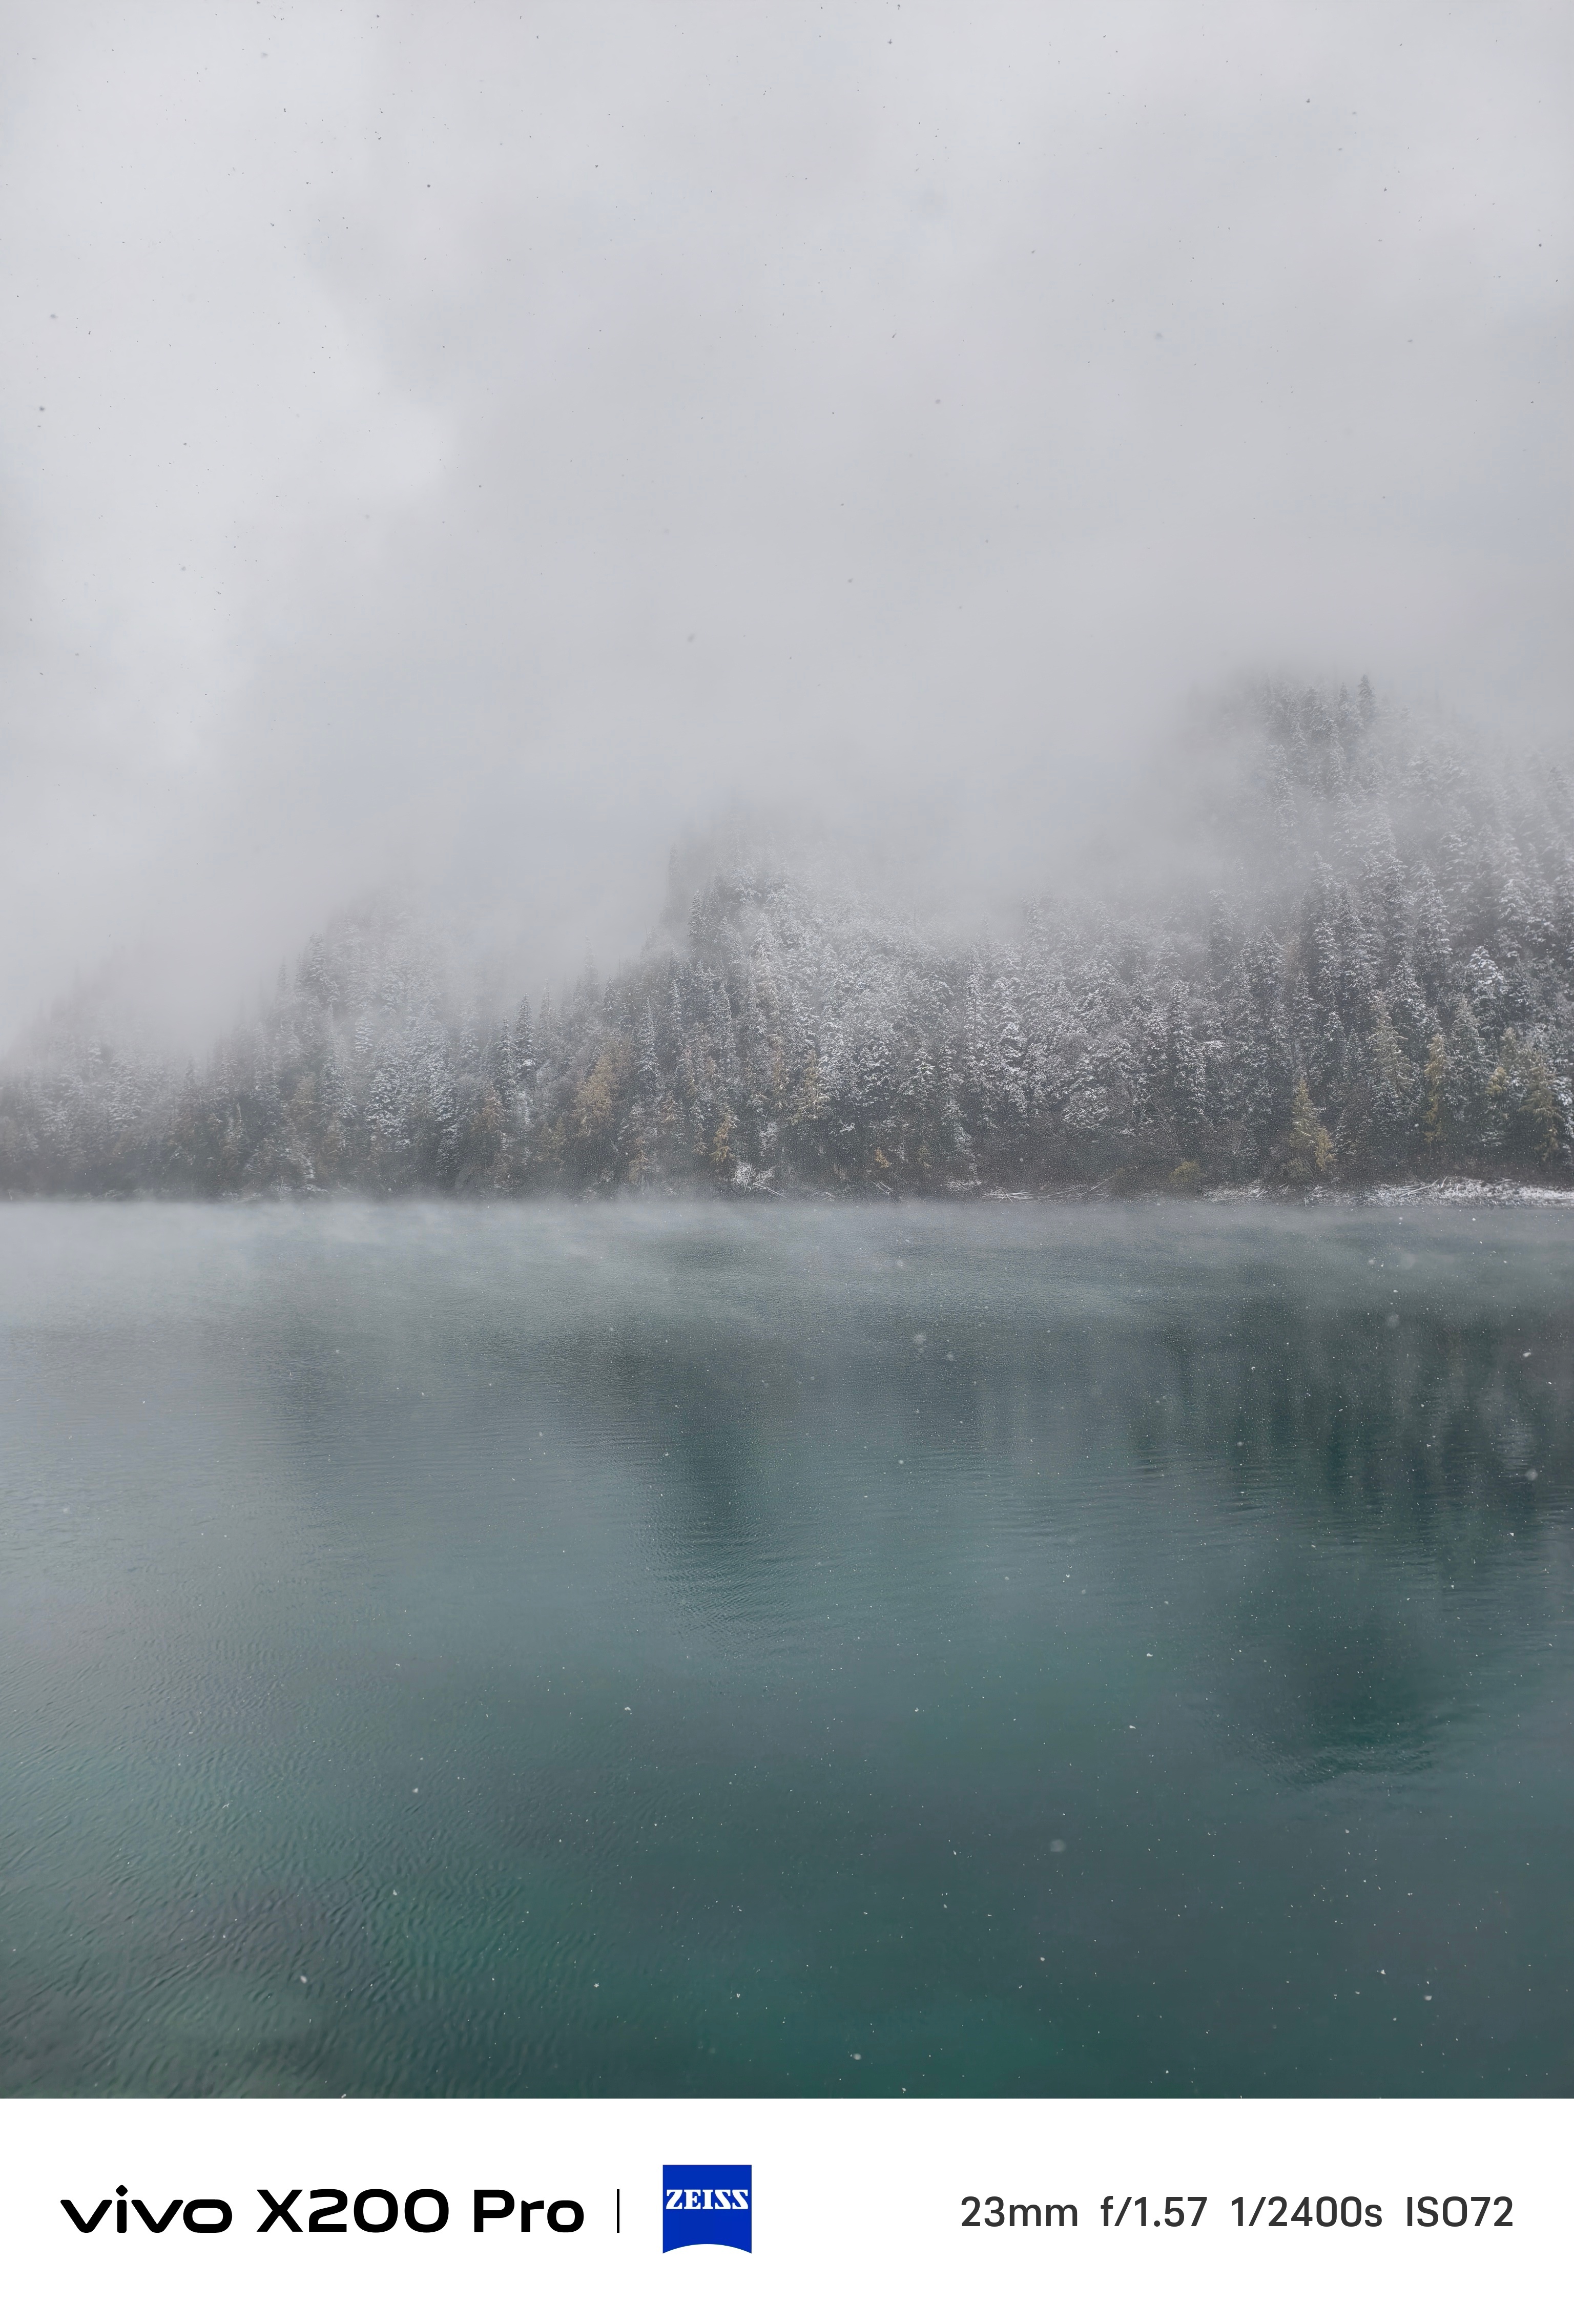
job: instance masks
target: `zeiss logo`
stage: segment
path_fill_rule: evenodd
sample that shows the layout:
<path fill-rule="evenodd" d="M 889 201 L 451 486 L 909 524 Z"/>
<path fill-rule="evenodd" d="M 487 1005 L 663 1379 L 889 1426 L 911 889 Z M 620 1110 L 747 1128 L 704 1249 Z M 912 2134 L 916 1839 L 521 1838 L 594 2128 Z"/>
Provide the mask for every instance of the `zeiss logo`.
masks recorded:
<path fill-rule="evenodd" d="M 751 2165 L 666 2165 L 663 2172 L 663 2252 L 702 2242 L 727 2245 L 746 2252 L 751 2251 Z"/>

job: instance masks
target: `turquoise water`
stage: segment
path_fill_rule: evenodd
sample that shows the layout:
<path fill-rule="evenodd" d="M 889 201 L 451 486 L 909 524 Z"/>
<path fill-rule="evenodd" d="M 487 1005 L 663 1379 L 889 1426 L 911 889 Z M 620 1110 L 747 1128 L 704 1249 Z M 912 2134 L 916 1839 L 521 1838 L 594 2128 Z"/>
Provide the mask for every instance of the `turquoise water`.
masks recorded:
<path fill-rule="evenodd" d="M 0 2089 L 14 2093 L 1569 2093 L 1574 2087 L 1573 1221 L 1539 1214 L 1012 1206 L 625 1204 L 595 1207 L 0 1208 Z"/>

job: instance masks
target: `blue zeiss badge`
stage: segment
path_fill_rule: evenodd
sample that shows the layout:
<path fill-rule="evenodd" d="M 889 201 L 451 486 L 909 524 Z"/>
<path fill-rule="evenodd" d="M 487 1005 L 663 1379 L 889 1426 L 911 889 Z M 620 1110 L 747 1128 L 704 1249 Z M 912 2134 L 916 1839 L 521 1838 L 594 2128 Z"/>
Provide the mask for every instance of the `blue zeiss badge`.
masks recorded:
<path fill-rule="evenodd" d="M 751 2165 L 665 2165 L 663 2172 L 663 2252 L 698 2243 L 715 2243 L 750 2252 L 752 2206 Z"/>

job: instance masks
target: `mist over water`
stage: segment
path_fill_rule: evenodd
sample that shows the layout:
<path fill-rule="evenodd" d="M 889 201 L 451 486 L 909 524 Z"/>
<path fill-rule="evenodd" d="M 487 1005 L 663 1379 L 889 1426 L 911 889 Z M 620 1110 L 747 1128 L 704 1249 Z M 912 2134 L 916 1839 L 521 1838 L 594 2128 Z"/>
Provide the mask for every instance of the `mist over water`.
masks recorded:
<path fill-rule="evenodd" d="M 1564 2093 L 1574 2084 L 1574 2006 L 1568 1974 L 1574 1260 L 1560 1219 L 931 1205 L 741 1210 L 629 1203 L 589 1208 L 3 1209 L 1 1739 L 12 1774 L 0 1865 L 12 1953 L 0 2022 L 0 2075 L 10 2092 Z"/>

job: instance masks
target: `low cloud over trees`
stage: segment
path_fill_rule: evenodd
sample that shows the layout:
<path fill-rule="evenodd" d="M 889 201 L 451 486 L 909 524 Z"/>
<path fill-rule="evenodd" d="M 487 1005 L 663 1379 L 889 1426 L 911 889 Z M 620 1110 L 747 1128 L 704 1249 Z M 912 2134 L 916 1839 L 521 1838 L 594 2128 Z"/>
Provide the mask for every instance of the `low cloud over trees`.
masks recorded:
<path fill-rule="evenodd" d="M 519 1192 L 706 1183 L 728 1188 L 924 1190 L 1339 1183 L 1469 1171 L 1562 1181 L 1574 1173 L 1574 801 L 1566 774 L 1378 711 L 1365 681 L 1354 696 L 1268 687 L 1238 708 L 1224 741 L 1244 770 L 1220 830 L 1214 874 L 1164 904 L 1040 903 L 1013 938 L 958 945 L 759 861 L 714 875 L 694 900 L 685 940 L 540 1003 L 502 1011 L 456 1006 L 418 926 L 392 910 L 348 918 L 312 942 L 271 1007 L 197 1069 L 131 1060 L 87 1038 L 0 1087 L 0 1188 L 12 1194 L 235 1194 L 337 1188 Z"/>

